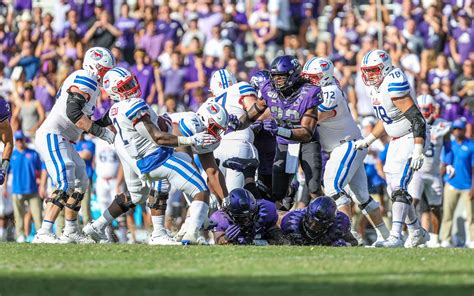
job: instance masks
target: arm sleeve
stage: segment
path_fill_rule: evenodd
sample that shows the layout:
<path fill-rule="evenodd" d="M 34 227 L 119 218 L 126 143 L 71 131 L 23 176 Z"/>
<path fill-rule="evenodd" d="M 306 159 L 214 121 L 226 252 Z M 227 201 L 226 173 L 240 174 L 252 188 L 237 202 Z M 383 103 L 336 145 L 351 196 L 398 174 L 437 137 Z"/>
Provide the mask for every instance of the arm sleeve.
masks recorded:
<path fill-rule="evenodd" d="M 82 94 L 74 92 L 72 92 L 68 90 L 68 94 L 66 112 L 67 117 L 75 124 L 83 115 L 82 109 L 86 103 L 86 99 Z"/>

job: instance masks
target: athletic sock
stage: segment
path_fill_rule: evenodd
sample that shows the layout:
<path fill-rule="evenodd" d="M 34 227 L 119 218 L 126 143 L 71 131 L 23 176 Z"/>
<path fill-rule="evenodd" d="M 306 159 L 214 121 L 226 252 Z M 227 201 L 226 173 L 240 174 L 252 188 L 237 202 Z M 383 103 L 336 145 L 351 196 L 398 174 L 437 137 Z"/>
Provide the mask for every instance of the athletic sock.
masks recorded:
<path fill-rule="evenodd" d="M 152 236 L 157 236 L 165 232 L 164 223 L 165 225 L 165 215 L 161 215 L 159 216 L 152 216 L 151 219 L 152 220 L 153 228 Z"/>
<path fill-rule="evenodd" d="M 114 219 L 108 209 L 94 222 L 93 223 L 94 228 L 101 230 L 105 229 L 105 227 L 111 223 Z"/>
<path fill-rule="evenodd" d="M 206 217 L 208 215 L 209 205 L 206 203 L 202 201 L 193 201 L 190 206 L 189 226 L 188 228 L 189 230 L 191 226 L 191 229 L 199 229 L 202 227 Z"/>
<path fill-rule="evenodd" d="M 42 230 L 45 232 L 50 233 L 52 233 L 52 229 L 54 224 L 54 221 L 52 221 L 44 219 L 42 222 L 41 229 Z"/>
<path fill-rule="evenodd" d="M 394 236 L 398 238 L 401 238 L 401 233 L 403 229 L 404 222 L 406 218 L 409 206 L 408 204 L 401 202 L 394 202 L 392 206 L 392 228 L 390 234 L 390 235 Z"/>
<path fill-rule="evenodd" d="M 437 243 L 439 243 L 439 235 L 434 233 L 430 233 L 430 241 Z"/>
<path fill-rule="evenodd" d="M 66 219 L 65 220 L 65 225 L 64 232 L 66 233 L 70 233 L 77 232 L 79 228 L 78 222 L 77 218 L 75 219 L 70 219 L 72 220 Z"/>
<path fill-rule="evenodd" d="M 119 226 L 119 242 L 124 243 L 128 242 L 127 241 L 127 227 L 125 226 Z"/>
<path fill-rule="evenodd" d="M 390 234 L 390 233 L 384 222 L 381 223 L 375 226 L 375 230 L 377 234 L 378 240 L 383 240 L 387 239 Z"/>
<path fill-rule="evenodd" d="M 413 205 L 408 205 L 407 214 L 405 220 L 409 233 L 411 233 L 415 230 L 419 229 L 421 226 L 418 218 L 417 217 L 416 211 Z"/>
<path fill-rule="evenodd" d="M 7 235 L 7 233 L 6 228 L 0 227 L 0 241 L 6 241 Z"/>

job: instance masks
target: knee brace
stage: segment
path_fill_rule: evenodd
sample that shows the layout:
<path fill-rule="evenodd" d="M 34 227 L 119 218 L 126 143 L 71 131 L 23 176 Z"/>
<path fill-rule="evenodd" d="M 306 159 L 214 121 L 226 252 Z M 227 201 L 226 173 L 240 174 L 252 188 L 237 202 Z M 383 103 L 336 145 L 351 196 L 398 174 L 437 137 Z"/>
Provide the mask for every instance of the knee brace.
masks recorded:
<path fill-rule="evenodd" d="M 80 204 L 82 200 L 84 197 L 84 193 L 81 193 L 76 191 L 72 193 L 71 198 L 75 199 L 74 200 L 73 203 L 66 203 L 65 206 L 72 210 L 76 211 L 77 212 L 80 210 L 81 206 Z"/>
<path fill-rule="evenodd" d="M 55 190 L 52 194 L 51 198 L 47 201 L 52 203 L 58 207 L 62 210 L 66 204 L 67 200 L 69 197 L 68 193 L 62 190 Z"/>
<path fill-rule="evenodd" d="M 169 196 L 168 193 L 161 193 L 151 188 L 146 205 L 151 209 L 160 210 L 165 211 L 167 207 L 167 200 Z"/>
<path fill-rule="evenodd" d="M 116 196 L 109 208 L 110 213 L 114 218 L 118 217 L 122 214 L 128 212 L 128 211 L 136 206 L 132 201 L 130 197 L 123 193 L 121 193 L 117 195 Z"/>
<path fill-rule="evenodd" d="M 369 195 L 369 199 L 364 203 L 358 205 L 359 208 L 364 215 L 368 215 L 371 212 L 379 208 L 379 203 L 376 201 L 370 196 Z"/>
<path fill-rule="evenodd" d="M 346 205 L 350 205 L 351 204 L 351 200 L 350 198 L 345 192 L 341 191 L 341 192 L 335 194 L 331 196 L 330 196 L 336 203 L 337 208 L 339 208 Z"/>
<path fill-rule="evenodd" d="M 392 194 L 391 198 L 392 202 L 400 202 L 411 205 L 412 199 L 412 198 L 408 192 L 406 190 L 402 189 L 395 190 Z"/>

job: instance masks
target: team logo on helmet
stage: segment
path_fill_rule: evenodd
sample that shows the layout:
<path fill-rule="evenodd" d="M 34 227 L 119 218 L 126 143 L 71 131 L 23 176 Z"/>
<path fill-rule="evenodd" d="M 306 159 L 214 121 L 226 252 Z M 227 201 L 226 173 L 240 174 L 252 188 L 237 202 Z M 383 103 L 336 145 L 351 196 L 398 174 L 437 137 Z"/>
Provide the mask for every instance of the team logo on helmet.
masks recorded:
<path fill-rule="evenodd" d="M 295 67 L 298 67 L 299 65 L 299 63 L 298 59 L 294 58 L 296 59 L 292 59 L 291 62 Z"/>
<path fill-rule="evenodd" d="M 96 50 L 92 52 L 91 55 L 92 59 L 96 60 L 96 61 L 100 60 L 103 56 L 102 52 L 98 50 Z"/>
<path fill-rule="evenodd" d="M 104 88 L 108 88 L 110 85 L 110 80 L 108 79 L 104 81 Z"/>
<path fill-rule="evenodd" d="M 211 105 L 206 109 L 208 110 L 210 114 L 217 114 L 218 112 L 218 110 L 215 105 Z"/>
<path fill-rule="evenodd" d="M 330 70 L 329 69 L 329 63 L 325 62 L 321 62 L 320 65 L 321 69 L 324 71 Z"/>
<path fill-rule="evenodd" d="M 379 54 L 379 57 L 384 61 L 386 61 L 388 58 L 387 54 L 386 54 L 383 52 Z"/>

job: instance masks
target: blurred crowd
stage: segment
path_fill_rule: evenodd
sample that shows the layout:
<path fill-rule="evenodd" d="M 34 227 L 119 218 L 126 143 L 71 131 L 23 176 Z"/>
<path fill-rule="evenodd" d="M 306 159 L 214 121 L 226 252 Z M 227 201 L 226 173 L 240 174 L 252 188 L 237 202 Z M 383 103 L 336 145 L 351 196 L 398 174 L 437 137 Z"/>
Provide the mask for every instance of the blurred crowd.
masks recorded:
<path fill-rule="evenodd" d="M 411 0 L 379 1 L 383 4 L 378 11 L 377 1 L 311 0 L 196 0 L 192 1 L 172 0 L 59 0 L 55 1 L 3 0 L 0 4 L 0 95 L 10 102 L 12 110 L 11 124 L 19 141 L 30 141 L 54 104 L 56 92 L 68 74 L 81 67 L 85 49 L 95 45 L 110 48 L 119 66 L 129 68 L 137 77 L 142 89 L 142 97 L 160 113 L 196 110 L 208 96 L 209 79 L 212 73 L 219 68 L 226 68 L 241 80 L 247 80 L 258 70 L 266 69 L 275 56 L 283 54 L 295 54 L 303 63 L 313 56 L 329 57 L 335 64 L 337 78 L 347 95 L 352 113 L 366 134 L 375 123 L 371 102 L 365 91 L 359 68 L 362 58 L 368 51 L 381 47 L 388 51 L 394 63 L 406 73 L 417 96 L 430 93 L 438 103 L 440 117 L 449 121 L 462 120 L 466 137 L 471 138 L 473 133 L 474 85 L 474 2 L 447 0 Z M 374 149 L 367 159 L 368 174 L 373 188 L 383 187 L 382 157 L 384 146 L 380 150 Z M 103 93 L 93 116 L 98 118 L 106 112 L 113 102 Z M 45 176 L 37 189 L 41 198 L 46 197 Z M 84 154 L 93 168 L 94 151 Z M 7 221 L 0 218 L 0 231 Z M 4 190 L 4 197 L 9 196 L 9 190 Z M 41 165 L 36 176 L 40 179 Z"/>

